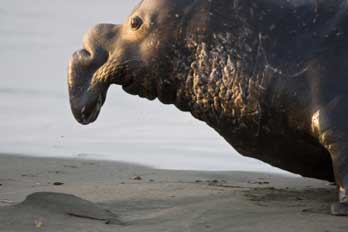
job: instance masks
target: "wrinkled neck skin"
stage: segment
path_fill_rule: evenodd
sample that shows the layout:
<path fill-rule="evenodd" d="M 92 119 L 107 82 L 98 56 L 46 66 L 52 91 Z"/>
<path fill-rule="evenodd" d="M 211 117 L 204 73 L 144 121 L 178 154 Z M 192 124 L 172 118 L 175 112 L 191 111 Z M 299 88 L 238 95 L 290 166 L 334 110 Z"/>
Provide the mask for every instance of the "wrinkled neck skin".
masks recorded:
<path fill-rule="evenodd" d="M 244 15 L 245 9 L 241 6 L 235 6 L 235 10 L 224 26 L 219 26 L 213 24 L 220 21 L 213 18 L 220 16 L 213 13 L 210 9 L 218 11 L 219 7 L 211 7 L 212 1 L 207 1 L 205 8 L 209 17 L 198 25 L 189 25 L 185 40 L 186 53 L 179 52 L 173 62 L 175 77 L 178 89 L 175 105 L 181 110 L 190 111 L 195 118 L 204 121 L 216 130 L 224 137 L 239 136 L 244 133 L 249 137 L 254 137 L 258 135 L 262 111 L 262 96 L 267 90 L 270 81 L 266 79 L 261 68 L 265 67 L 260 46 L 262 42 L 260 37 L 251 26 L 251 20 Z M 198 15 L 192 17 L 202 18 Z"/>

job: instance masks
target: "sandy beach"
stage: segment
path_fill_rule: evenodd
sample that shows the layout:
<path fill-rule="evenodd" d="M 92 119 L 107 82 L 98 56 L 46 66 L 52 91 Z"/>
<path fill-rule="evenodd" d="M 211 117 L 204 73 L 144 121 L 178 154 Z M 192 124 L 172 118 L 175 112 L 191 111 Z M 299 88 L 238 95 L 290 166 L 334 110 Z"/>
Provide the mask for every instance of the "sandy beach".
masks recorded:
<path fill-rule="evenodd" d="M 348 230 L 348 222 L 346 217 L 329 216 L 329 205 L 335 198 L 335 187 L 326 182 L 310 179 L 280 175 L 245 172 L 222 172 L 176 171 L 157 170 L 132 164 L 86 160 L 34 158 L 0 155 L 0 231 L 8 232 L 51 231 L 69 232 L 78 231 L 92 232 L 117 231 L 153 231 L 191 231 L 195 232 L 208 231 L 278 231 L 335 232 Z"/>

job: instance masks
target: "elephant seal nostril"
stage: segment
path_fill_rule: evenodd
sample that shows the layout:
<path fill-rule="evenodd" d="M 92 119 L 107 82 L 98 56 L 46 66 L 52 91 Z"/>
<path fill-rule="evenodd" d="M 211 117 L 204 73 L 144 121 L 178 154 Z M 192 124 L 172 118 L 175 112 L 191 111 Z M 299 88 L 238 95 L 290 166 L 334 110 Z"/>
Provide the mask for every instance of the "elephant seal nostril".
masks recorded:
<path fill-rule="evenodd" d="M 71 62 L 74 63 L 78 63 L 82 65 L 87 66 L 91 65 L 92 61 L 92 58 L 91 53 L 84 49 L 78 51 L 73 54 Z"/>
<path fill-rule="evenodd" d="M 90 58 L 91 57 L 91 53 L 84 49 L 83 49 L 79 51 L 78 54 L 79 55 L 81 59 Z"/>

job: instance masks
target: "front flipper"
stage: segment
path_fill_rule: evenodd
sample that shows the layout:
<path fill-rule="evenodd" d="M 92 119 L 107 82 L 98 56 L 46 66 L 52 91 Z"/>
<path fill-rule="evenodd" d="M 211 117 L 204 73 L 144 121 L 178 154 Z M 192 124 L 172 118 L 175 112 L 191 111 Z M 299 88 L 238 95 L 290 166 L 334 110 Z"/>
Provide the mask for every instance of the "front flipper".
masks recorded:
<path fill-rule="evenodd" d="M 338 193 L 339 203 L 334 203 L 331 207 L 331 214 L 339 216 L 348 216 L 348 125 L 347 121 L 348 111 L 348 96 L 341 96 L 335 98 L 327 105 L 321 109 L 319 115 L 317 123 L 318 123 L 318 127 L 319 139 L 322 145 L 329 151 L 331 156 Z"/>
<path fill-rule="evenodd" d="M 337 184 L 339 202 L 331 205 L 331 214 L 339 216 L 348 216 L 348 124 L 347 120 L 348 114 L 348 97 L 342 96 L 334 99 L 325 107 L 320 110 L 319 127 L 320 128 L 319 137 L 321 144 L 329 151 L 332 160 L 336 184 Z"/>
<path fill-rule="evenodd" d="M 336 202 L 338 203 L 333 203 L 331 206 L 331 214 L 335 216 L 348 216 L 348 203 L 344 203 Z"/>

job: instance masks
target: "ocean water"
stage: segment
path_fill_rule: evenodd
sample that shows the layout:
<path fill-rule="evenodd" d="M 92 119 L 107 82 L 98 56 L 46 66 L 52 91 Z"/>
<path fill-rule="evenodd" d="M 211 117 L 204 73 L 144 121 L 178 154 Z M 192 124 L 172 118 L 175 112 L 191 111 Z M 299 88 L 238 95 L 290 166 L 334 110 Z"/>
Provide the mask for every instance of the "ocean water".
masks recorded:
<path fill-rule="evenodd" d="M 164 169 L 197 170 L 235 170 L 286 173 L 256 160 L 242 157 L 215 132 L 203 123 L 194 119 L 187 113 L 183 113 L 171 106 L 164 106 L 157 101 L 152 102 L 125 94 L 120 87 L 115 86 L 110 89 L 107 101 L 97 122 L 89 126 L 81 126 L 74 120 L 69 107 L 66 81 L 67 63 L 72 52 L 80 48 L 83 34 L 90 27 L 98 23 L 122 23 L 128 14 L 139 1 L 135 0 L 25 0 L 1 0 L 0 11 L 0 153 L 50 157 L 69 157 L 87 159 L 113 160 L 136 163 Z"/>

